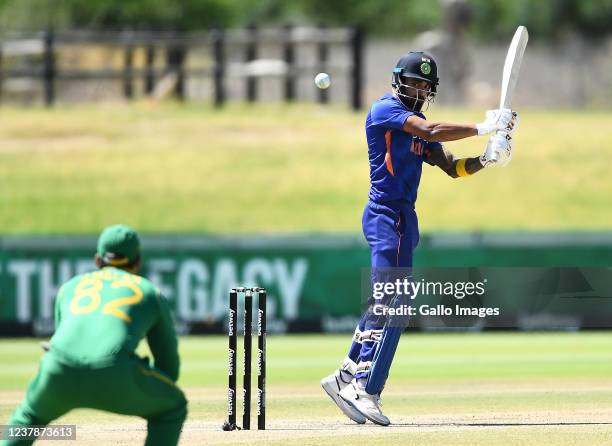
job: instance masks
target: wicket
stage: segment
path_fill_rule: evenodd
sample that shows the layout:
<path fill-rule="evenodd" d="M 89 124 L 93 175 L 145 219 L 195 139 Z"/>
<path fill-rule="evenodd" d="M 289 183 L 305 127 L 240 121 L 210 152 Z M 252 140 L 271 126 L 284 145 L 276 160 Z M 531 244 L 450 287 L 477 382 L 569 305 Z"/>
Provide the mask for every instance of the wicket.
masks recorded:
<path fill-rule="evenodd" d="M 236 381 L 238 305 L 238 293 L 244 293 L 244 328 L 243 351 L 243 410 L 242 429 L 250 430 L 251 406 L 252 319 L 253 303 L 253 294 L 257 292 L 258 298 L 257 331 L 258 342 L 257 359 L 257 424 L 259 430 L 265 430 L 265 397 L 266 361 L 266 290 L 262 288 L 250 288 L 240 287 L 231 290 L 229 296 L 228 336 L 229 340 L 228 361 L 228 419 L 223 426 L 223 430 L 229 431 L 239 429 L 236 423 Z"/>

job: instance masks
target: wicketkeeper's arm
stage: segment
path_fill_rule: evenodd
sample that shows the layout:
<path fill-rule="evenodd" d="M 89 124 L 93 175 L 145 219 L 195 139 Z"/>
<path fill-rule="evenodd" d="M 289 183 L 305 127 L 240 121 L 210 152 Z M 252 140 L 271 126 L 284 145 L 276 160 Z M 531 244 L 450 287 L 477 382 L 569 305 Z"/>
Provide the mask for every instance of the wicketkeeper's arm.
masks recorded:
<path fill-rule="evenodd" d="M 178 352 L 178 342 L 174 327 L 174 325 L 168 305 L 162 295 L 157 298 L 160 306 L 160 312 L 158 320 L 147 334 L 147 339 L 149 347 L 154 358 L 154 366 L 169 376 L 174 381 L 178 380 L 180 363 Z"/>
<path fill-rule="evenodd" d="M 61 306 L 60 299 L 63 293 L 65 287 L 61 287 L 58 292 L 55 299 L 54 308 L 54 324 L 55 330 L 57 330 L 60 324 L 61 318 Z"/>

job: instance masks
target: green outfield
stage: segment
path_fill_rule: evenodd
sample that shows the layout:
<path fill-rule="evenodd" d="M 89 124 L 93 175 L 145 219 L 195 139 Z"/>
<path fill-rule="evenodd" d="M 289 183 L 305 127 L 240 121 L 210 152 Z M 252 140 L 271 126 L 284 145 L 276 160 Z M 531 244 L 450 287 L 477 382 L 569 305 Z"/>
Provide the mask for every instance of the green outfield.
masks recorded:
<path fill-rule="evenodd" d="M 608 332 L 566 333 L 406 334 L 400 345 L 383 398 L 383 408 L 394 423 L 389 429 L 371 425 L 357 426 L 347 421 L 318 386 L 319 379 L 336 367 L 344 355 L 350 335 L 277 335 L 268 337 L 268 430 L 264 432 L 220 432 L 226 409 L 226 336 L 181 338 L 183 365 L 180 381 L 190 401 L 190 410 L 182 441 L 184 445 L 224 444 L 333 445 L 337 444 L 474 445 L 609 445 L 612 435 L 612 335 Z M 5 420 L 22 396 L 27 382 L 34 376 L 41 353 L 37 340 L 5 340 L 0 340 L 0 419 Z M 137 419 L 80 409 L 67 415 L 57 422 L 78 425 L 78 444 L 131 444 L 141 442 L 145 434 L 145 423 Z"/>
<path fill-rule="evenodd" d="M 0 131 L 0 201 L 3 207 L 0 233 L 96 233 L 107 224 L 123 221 L 149 232 L 218 232 L 360 231 L 360 218 L 368 187 L 368 169 L 363 125 L 366 112 L 352 113 L 341 107 L 324 108 L 314 105 L 231 105 L 219 113 L 203 105 L 160 105 L 142 101 L 133 105 L 61 106 L 51 110 L 3 107 Z M 489 170 L 469 179 L 452 180 L 437 169 L 426 167 L 417 205 L 423 230 L 608 229 L 612 220 L 612 209 L 609 205 L 612 179 L 607 170 L 612 161 L 612 148 L 608 143 L 612 132 L 609 112 L 561 112 L 521 110 L 521 126 L 516 135 L 514 160 L 509 167 Z M 435 108 L 428 114 L 432 120 L 475 121 L 483 118 L 483 111 Z M 461 155 L 477 155 L 484 149 L 486 138 L 474 138 L 447 146 Z"/>

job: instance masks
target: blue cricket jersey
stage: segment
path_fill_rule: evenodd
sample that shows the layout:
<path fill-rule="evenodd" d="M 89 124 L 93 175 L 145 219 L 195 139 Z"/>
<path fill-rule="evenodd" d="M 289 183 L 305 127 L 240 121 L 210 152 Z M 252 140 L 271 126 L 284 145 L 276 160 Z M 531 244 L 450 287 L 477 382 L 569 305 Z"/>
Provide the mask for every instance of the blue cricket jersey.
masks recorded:
<path fill-rule="evenodd" d="M 422 170 L 422 163 L 427 160 L 432 150 L 437 150 L 441 148 L 441 144 L 437 142 L 428 142 L 402 130 L 404 123 L 408 117 L 414 114 L 424 119 L 423 113 L 409 111 L 398 98 L 388 92 L 373 104 L 366 118 L 366 132 L 370 169 L 370 184 L 369 199 L 378 203 L 401 200 L 410 202 L 414 207 Z"/>

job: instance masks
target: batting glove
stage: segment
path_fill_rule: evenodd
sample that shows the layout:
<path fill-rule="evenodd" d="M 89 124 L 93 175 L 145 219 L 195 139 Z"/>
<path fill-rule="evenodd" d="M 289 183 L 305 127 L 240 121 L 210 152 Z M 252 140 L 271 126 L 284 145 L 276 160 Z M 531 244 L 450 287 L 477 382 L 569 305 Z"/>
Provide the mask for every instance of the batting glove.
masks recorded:
<path fill-rule="evenodd" d="M 495 165 L 505 166 L 510 162 L 512 154 L 512 138 L 510 134 L 506 132 L 499 131 L 489 139 L 484 153 L 480 156 L 479 160 L 484 167 L 488 167 Z"/>
<path fill-rule="evenodd" d="M 512 131 L 517 124 L 516 119 L 519 117 L 516 113 L 509 109 L 494 109 L 486 112 L 486 116 L 483 122 L 476 124 L 476 128 L 479 136 L 485 135 L 499 130 Z"/>

